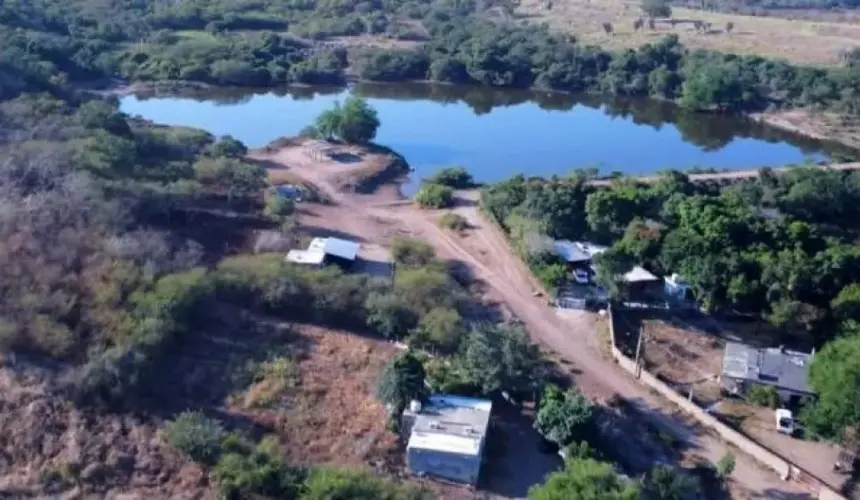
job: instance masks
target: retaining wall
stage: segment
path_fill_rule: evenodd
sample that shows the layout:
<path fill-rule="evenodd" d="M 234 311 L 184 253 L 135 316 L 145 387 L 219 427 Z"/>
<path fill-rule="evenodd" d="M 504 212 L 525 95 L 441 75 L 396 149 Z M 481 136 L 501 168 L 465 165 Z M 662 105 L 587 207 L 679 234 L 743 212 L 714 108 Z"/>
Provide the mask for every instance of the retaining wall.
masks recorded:
<path fill-rule="evenodd" d="M 700 423 L 715 431 L 722 439 L 738 448 L 758 461 L 776 472 L 783 479 L 802 479 L 814 488 L 819 490 L 817 498 L 821 500 L 846 500 L 846 498 L 800 467 L 785 459 L 723 423 L 681 395 L 628 357 L 615 347 L 615 329 L 612 308 L 608 307 L 608 314 L 612 356 L 623 369 L 694 417 Z"/>

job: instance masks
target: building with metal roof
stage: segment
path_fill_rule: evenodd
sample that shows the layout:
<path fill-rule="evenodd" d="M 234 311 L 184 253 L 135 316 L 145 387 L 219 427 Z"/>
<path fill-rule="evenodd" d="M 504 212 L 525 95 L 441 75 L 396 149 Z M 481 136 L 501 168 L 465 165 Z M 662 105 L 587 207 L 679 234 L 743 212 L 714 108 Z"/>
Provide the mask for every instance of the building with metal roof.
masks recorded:
<path fill-rule="evenodd" d="M 478 480 L 492 407 L 491 401 L 481 399 L 444 395 L 436 395 L 431 397 L 424 403 L 413 402 L 404 412 L 402 429 L 408 437 L 407 452 L 407 462 L 409 471 L 415 475 L 436 477 L 468 484 L 476 484 Z"/>
<path fill-rule="evenodd" d="M 786 402 L 805 396 L 814 396 L 815 394 L 808 384 L 808 371 L 812 358 L 811 354 L 779 348 L 758 348 L 737 342 L 727 342 L 725 349 L 721 378 L 723 387 L 736 394 L 744 394 L 754 385 L 772 386 L 779 392 L 781 400 Z"/>
<path fill-rule="evenodd" d="M 332 258 L 346 264 L 351 263 L 356 260 L 360 246 L 358 243 L 338 238 L 314 238 L 310 243 L 307 249 L 303 250 L 295 249 L 289 251 L 286 256 L 286 261 L 292 263 L 310 265 L 323 265 Z"/>

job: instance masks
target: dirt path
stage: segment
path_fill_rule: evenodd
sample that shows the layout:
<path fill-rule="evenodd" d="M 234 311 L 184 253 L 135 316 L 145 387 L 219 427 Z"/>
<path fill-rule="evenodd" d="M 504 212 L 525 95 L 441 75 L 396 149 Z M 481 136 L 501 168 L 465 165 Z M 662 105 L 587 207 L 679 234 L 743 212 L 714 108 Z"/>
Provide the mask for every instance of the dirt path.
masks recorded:
<path fill-rule="evenodd" d="M 503 304 L 511 313 L 524 322 L 536 342 L 559 354 L 565 360 L 573 363 L 577 385 L 586 393 L 595 398 L 605 400 L 617 394 L 629 401 L 654 426 L 688 444 L 694 454 L 714 463 L 729 450 L 720 440 L 686 422 L 673 406 L 637 383 L 598 350 L 595 340 L 598 321 L 597 315 L 582 313 L 561 317 L 545 304 L 545 299 L 533 297 L 532 293 L 539 287 L 520 259 L 512 252 L 503 233 L 482 216 L 477 207 L 478 192 L 459 193 L 461 203 L 453 210 L 467 219 L 471 227 L 463 236 L 438 228 L 436 221 L 441 212 L 420 210 L 409 204 L 399 203 L 394 192 L 375 195 L 355 195 L 338 191 L 329 180 L 344 168 L 334 162 L 311 160 L 302 147 L 292 147 L 271 153 L 252 153 L 253 157 L 287 168 L 295 174 L 314 184 L 332 200 L 333 206 L 326 207 L 326 224 L 333 230 L 348 233 L 370 242 L 384 245 L 392 234 L 409 234 L 423 239 L 435 247 L 440 257 L 459 260 L 472 268 L 475 278 L 485 284 L 489 298 Z M 743 487 L 755 493 L 755 498 L 780 498 L 788 494 L 807 493 L 800 486 L 782 481 L 774 473 L 759 466 L 752 458 L 735 452 L 738 461 L 732 478 Z"/>

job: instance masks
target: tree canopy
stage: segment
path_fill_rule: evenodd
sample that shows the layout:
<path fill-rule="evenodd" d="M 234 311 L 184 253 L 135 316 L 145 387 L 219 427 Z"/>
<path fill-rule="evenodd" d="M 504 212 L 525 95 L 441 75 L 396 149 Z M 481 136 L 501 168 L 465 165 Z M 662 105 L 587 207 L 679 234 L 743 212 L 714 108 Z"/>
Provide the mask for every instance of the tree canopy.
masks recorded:
<path fill-rule="evenodd" d="M 636 500 L 641 496 L 637 484 L 621 477 L 613 468 L 611 464 L 598 461 L 592 458 L 583 458 L 575 457 L 567 460 L 563 470 L 550 474 L 543 485 L 531 487 L 527 497 L 532 500 Z"/>
<path fill-rule="evenodd" d="M 372 141 L 380 124 L 376 111 L 362 98 L 356 95 L 350 95 L 342 105 L 337 101 L 331 109 L 324 111 L 317 117 L 315 125 L 319 133 L 327 139 L 339 139 L 349 143 L 366 144 Z"/>

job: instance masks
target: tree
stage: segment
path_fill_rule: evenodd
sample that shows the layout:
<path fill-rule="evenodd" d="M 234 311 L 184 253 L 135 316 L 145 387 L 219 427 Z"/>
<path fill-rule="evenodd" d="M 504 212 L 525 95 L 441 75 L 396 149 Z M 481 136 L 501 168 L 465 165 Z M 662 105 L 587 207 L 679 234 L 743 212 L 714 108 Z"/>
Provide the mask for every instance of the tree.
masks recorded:
<path fill-rule="evenodd" d="M 322 112 L 315 121 L 315 127 L 322 136 L 328 139 L 337 138 L 349 143 L 366 144 L 373 140 L 380 124 L 376 111 L 362 98 L 356 95 L 350 95 L 341 107 L 340 102 L 335 102 L 333 108 Z"/>
<path fill-rule="evenodd" d="M 214 464 L 217 460 L 221 450 L 221 442 L 225 435 L 223 428 L 220 423 L 197 412 L 183 412 L 174 420 L 167 423 L 164 430 L 167 440 L 172 447 L 194 460 L 209 465 Z"/>
<path fill-rule="evenodd" d="M 450 207 L 453 203 L 453 189 L 444 185 L 429 183 L 424 183 L 419 189 L 415 196 L 415 202 L 420 206 L 424 208 L 435 208 L 437 209 Z"/>
<path fill-rule="evenodd" d="M 543 391 L 534 425 L 536 430 L 547 439 L 554 442 L 563 447 L 574 441 L 579 441 L 588 436 L 593 422 L 594 408 L 590 401 L 583 395 L 576 391 L 561 391 L 557 386 L 549 385 Z"/>
<path fill-rule="evenodd" d="M 221 157 L 202 159 L 195 164 L 195 178 L 202 184 L 225 194 L 229 202 L 236 196 L 244 198 L 254 197 L 260 193 L 267 183 L 265 170 L 261 167 L 234 158 Z"/>
<path fill-rule="evenodd" d="M 641 8 L 646 15 L 650 18 L 665 17 L 663 18 L 671 17 L 671 8 L 666 0 L 643 0 Z"/>
<path fill-rule="evenodd" d="M 474 186 L 474 180 L 471 174 L 464 167 L 458 166 L 444 167 L 425 180 L 425 182 L 433 184 L 438 184 L 450 187 L 454 189 L 468 189 Z"/>
<path fill-rule="evenodd" d="M 334 500 L 338 499 L 349 500 L 423 500 L 427 498 L 425 494 L 419 490 L 406 486 L 401 486 L 362 471 L 342 468 L 326 467 L 317 467 L 310 473 L 301 496 L 301 500 Z"/>
<path fill-rule="evenodd" d="M 566 461 L 564 469 L 551 474 L 543 485 L 531 487 L 527 495 L 530 500 L 637 500 L 640 495 L 639 488 L 635 483 L 620 476 L 609 463 L 601 462 L 591 458 L 572 458 Z"/>
<path fill-rule="evenodd" d="M 247 147 L 240 141 L 229 135 L 221 136 L 210 148 L 210 154 L 215 157 L 222 157 L 239 158 L 244 157 L 247 153 Z"/>
<path fill-rule="evenodd" d="M 674 467 L 667 465 L 658 465 L 650 471 L 645 482 L 645 497 L 654 500 L 691 500 L 700 498 L 701 494 L 701 485 L 696 478 Z"/>
<path fill-rule="evenodd" d="M 527 332 L 520 324 L 483 324 L 474 326 L 463 340 L 462 351 L 457 361 L 468 379 L 486 395 L 495 395 L 504 391 L 514 397 L 531 396 L 539 378 L 540 356 L 538 348 L 530 342 Z"/>
<path fill-rule="evenodd" d="M 418 327 L 412 338 L 421 345 L 426 345 L 443 352 L 452 352 L 458 345 L 463 334 L 462 319 L 456 309 L 445 307 L 438 307 L 431 310 L 419 320 Z"/>
<path fill-rule="evenodd" d="M 837 296 L 831 302 L 830 306 L 836 317 L 842 320 L 860 320 L 860 284 L 853 283 L 842 288 Z"/>
<path fill-rule="evenodd" d="M 404 302 L 401 298 L 393 294 L 371 293 L 365 301 L 365 305 L 368 326 L 387 339 L 399 339 L 405 337 L 410 330 L 415 327 L 417 320 L 416 316 Z"/>
<path fill-rule="evenodd" d="M 264 211 L 265 215 L 272 217 L 279 218 L 287 217 L 295 212 L 295 205 L 294 201 L 283 196 L 277 193 L 272 193 L 266 201 L 266 205 Z"/>
<path fill-rule="evenodd" d="M 383 369 L 377 390 L 380 400 L 390 406 L 392 417 L 398 417 L 412 400 L 424 401 L 429 394 L 425 384 L 426 373 L 422 364 L 411 352 L 407 351 L 386 365 Z"/>
<path fill-rule="evenodd" d="M 857 428 L 860 423 L 860 400 L 856 396 L 860 390 L 860 325 L 850 324 L 844 328 L 843 336 L 828 343 L 813 357 L 809 372 L 809 383 L 818 395 L 817 401 L 802 414 L 803 419 L 810 432 L 828 438 L 841 438 L 849 428 Z"/>

